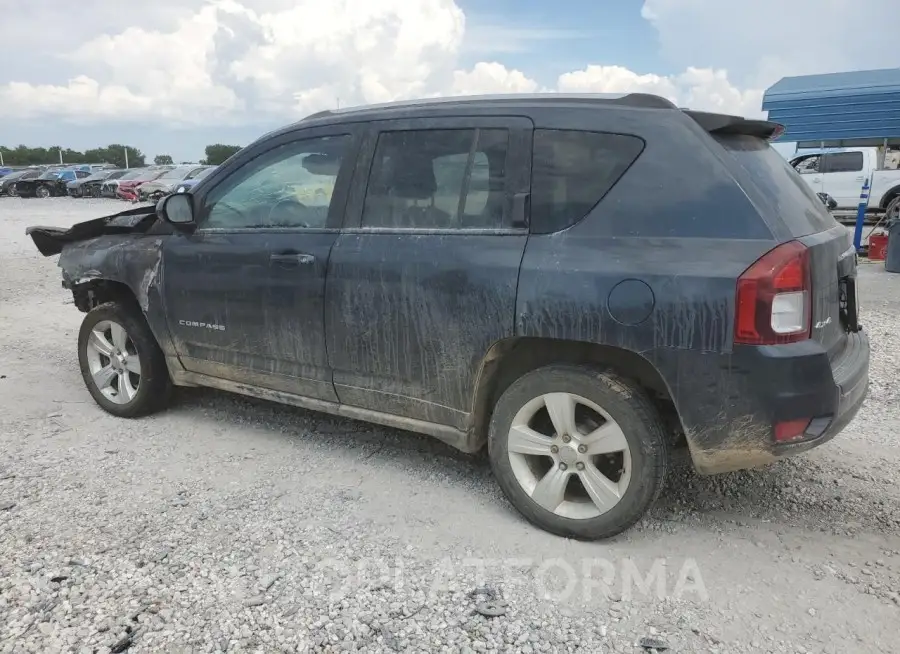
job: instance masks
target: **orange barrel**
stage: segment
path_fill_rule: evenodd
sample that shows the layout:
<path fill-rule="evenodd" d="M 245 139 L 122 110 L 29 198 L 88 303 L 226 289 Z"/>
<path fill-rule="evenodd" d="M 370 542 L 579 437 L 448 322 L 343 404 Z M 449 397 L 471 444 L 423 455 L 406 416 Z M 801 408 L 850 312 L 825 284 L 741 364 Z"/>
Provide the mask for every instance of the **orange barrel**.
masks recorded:
<path fill-rule="evenodd" d="M 888 242 L 888 234 L 873 234 L 868 238 L 869 247 L 868 256 L 870 260 L 877 260 L 882 261 L 886 259 Z"/>

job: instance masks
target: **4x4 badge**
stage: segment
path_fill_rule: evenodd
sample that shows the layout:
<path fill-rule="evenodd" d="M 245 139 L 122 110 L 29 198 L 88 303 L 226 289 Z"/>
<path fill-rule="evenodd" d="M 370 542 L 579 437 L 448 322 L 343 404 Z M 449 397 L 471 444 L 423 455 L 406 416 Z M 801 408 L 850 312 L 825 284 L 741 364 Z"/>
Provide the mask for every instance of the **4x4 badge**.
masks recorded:
<path fill-rule="evenodd" d="M 817 322 L 815 326 L 816 329 L 820 329 L 823 328 L 832 322 L 832 318 L 829 316 L 827 319 Z"/>

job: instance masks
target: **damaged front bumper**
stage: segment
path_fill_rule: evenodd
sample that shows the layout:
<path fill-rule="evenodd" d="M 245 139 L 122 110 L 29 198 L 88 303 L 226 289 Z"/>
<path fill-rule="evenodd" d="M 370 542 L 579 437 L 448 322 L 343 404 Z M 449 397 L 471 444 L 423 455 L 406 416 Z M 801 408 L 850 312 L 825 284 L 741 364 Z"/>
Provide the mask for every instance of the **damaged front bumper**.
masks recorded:
<path fill-rule="evenodd" d="M 61 253 L 67 244 L 83 241 L 106 235 L 137 233 L 145 233 L 157 220 L 155 207 L 140 207 L 89 221 L 78 223 L 67 229 L 55 227 L 36 226 L 28 227 L 26 232 L 43 256 L 53 256 Z"/>

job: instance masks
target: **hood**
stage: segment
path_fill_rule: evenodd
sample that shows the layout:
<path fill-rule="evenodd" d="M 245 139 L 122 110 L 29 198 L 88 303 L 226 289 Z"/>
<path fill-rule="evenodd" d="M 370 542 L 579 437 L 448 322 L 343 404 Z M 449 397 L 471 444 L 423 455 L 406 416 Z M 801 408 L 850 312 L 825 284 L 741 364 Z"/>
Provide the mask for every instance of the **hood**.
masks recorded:
<path fill-rule="evenodd" d="M 32 226 L 27 228 L 26 232 L 42 255 L 52 256 L 60 253 L 65 245 L 106 235 L 115 234 L 144 233 L 158 220 L 154 206 L 144 206 L 88 221 L 78 223 L 67 229 L 55 227 Z"/>

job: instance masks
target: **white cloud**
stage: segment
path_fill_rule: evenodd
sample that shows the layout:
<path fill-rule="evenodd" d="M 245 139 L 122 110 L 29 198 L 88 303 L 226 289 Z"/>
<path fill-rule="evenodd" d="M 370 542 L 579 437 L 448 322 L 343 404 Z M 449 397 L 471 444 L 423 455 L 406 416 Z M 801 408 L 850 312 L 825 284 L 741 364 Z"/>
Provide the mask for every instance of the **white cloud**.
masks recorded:
<path fill-rule="evenodd" d="M 245 51 L 230 67 L 230 75 L 238 81 L 249 82 L 262 97 L 269 99 L 294 98 L 293 109 L 300 112 L 319 109 L 324 101 L 331 107 L 341 95 L 347 103 L 380 102 L 430 93 L 435 81 L 451 73 L 464 32 L 464 15 L 453 0 L 333 0 L 326 4 L 315 0 L 303 0 L 281 10 L 259 13 L 254 20 L 262 36 L 262 43 Z"/>
<path fill-rule="evenodd" d="M 503 93 L 533 93 L 539 91 L 539 84 L 534 80 L 529 78 L 519 70 L 511 70 L 496 62 L 479 62 L 469 71 L 454 71 L 452 85 L 450 93 L 454 95 L 473 95 Z"/>
<path fill-rule="evenodd" d="M 11 82 L 0 93 L 0 101 L 8 117 L 27 116 L 38 112 L 53 115 L 67 115 L 76 105 L 80 113 L 88 114 L 99 119 L 115 117 L 124 113 L 150 113 L 153 109 L 150 98 L 137 95 L 124 86 L 111 84 L 101 87 L 97 81 L 86 76 L 78 76 L 63 86 L 51 85 L 35 85 L 19 82 Z"/>
<path fill-rule="evenodd" d="M 758 90 L 741 90 L 731 84 L 725 70 L 689 68 L 683 73 L 672 76 L 662 76 L 651 74 L 638 74 L 624 67 L 590 65 L 584 69 L 563 74 L 559 78 L 557 86 L 561 92 L 591 93 L 648 93 L 665 97 L 679 106 L 702 110 L 751 116 L 760 115 L 762 92 Z"/>
<path fill-rule="evenodd" d="M 718 0 L 644 0 L 643 14 L 657 29 L 664 55 L 680 73 L 665 75 L 633 71 L 612 62 L 586 62 L 583 68 L 564 73 L 555 80 L 537 80 L 524 70 L 491 59 L 461 67 L 463 53 L 490 53 L 491 35 L 485 25 L 466 32 L 466 18 L 455 0 L 195 0 L 158 0 L 130 14 L 122 13 L 119 0 L 82 0 L 71 30 L 58 13 L 49 13 L 33 0 L 11 0 L 22 5 L 0 25 L 0 39 L 22 48 L 33 38 L 35 55 L 51 56 L 53 75 L 0 80 L 0 106 L 7 121 L 37 115 L 78 123 L 105 123 L 115 120 L 148 123 L 163 121 L 176 125 L 239 125 L 283 123 L 324 108 L 445 94 L 474 94 L 555 90 L 566 92 L 641 92 L 659 94 L 685 107 L 759 116 L 762 89 L 783 74 L 844 67 L 865 67 L 872 55 L 864 40 L 847 37 L 858 27 L 886 31 L 870 18 L 860 18 L 857 6 L 846 0 L 796 0 L 785 5 L 775 0 L 729 0 L 726 13 Z M 552 43 L 568 31 L 551 29 L 495 28 L 493 55 L 514 53 L 536 39 L 552 58 Z M 829 20 L 817 20 L 812 40 L 796 29 L 825 14 Z M 32 37 L 16 20 L 28 25 L 44 23 L 49 28 Z M 900 55 L 887 52 L 877 63 L 900 65 Z M 20 68 L 12 65 L 0 74 L 15 75 Z M 882 7 L 897 0 L 868 0 Z"/>
<path fill-rule="evenodd" d="M 674 79 L 681 90 L 681 98 L 680 105 L 696 109 L 754 117 L 762 116 L 761 104 L 764 90 L 760 89 L 741 90 L 731 83 L 725 70 L 704 69 L 691 67 Z"/>
<path fill-rule="evenodd" d="M 115 34 L 98 36 L 77 47 L 68 58 L 80 73 L 66 84 L 42 85 L 16 80 L 0 87 L 0 106 L 11 115 L 60 114 L 71 119 L 105 118 L 124 110 L 130 117 L 146 118 L 145 111 L 170 120 L 199 123 L 226 119 L 245 110 L 295 118 L 336 103 L 369 103 L 430 94 L 445 90 L 450 83 L 464 30 L 464 14 L 452 0 L 348 0 L 283 2 L 279 0 L 214 0 L 192 11 L 186 10 L 168 32 L 143 23 Z M 111 10 L 119 3 L 107 2 Z"/>
<path fill-rule="evenodd" d="M 566 73 L 560 76 L 558 82 L 558 89 L 562 92 L 587 93 L 593 92 L 600 93 L 619 93 L 634 92 L 649 93 L 663 96 L 675 102 L 678 91 L 673 79 L 653 74 L 639 74 L 620 66 L 589 65 L 585 69 Z"/>

